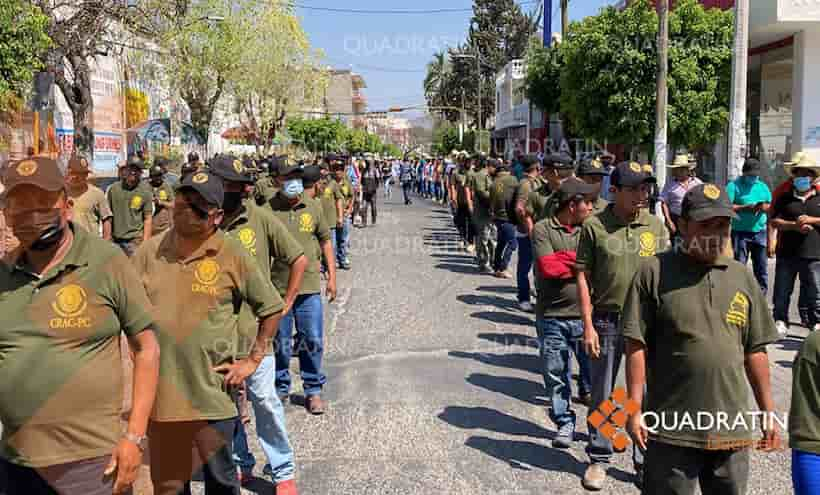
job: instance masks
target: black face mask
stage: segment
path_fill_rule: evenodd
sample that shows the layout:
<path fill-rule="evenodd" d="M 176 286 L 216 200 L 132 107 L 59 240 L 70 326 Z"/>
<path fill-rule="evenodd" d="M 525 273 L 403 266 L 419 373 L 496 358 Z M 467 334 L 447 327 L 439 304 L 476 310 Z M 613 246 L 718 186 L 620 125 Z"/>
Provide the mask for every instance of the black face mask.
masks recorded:
<path fill-rule="evenodd" d="M 45 208 L 28 211 L 15 215 L 12 220 L 14 226 L 13 230 L 14 234 L 24 246 L 36 251 L 43 251 L 52 247 L 61 241 L 66 231 L 61 220 L 61 209 Z"/>
<path fill-rule="evenodd" d="M 243 199 L 243 192 L 225 192 L 224 195 L 223 206 L 223 210 L 227 213 L 232 213 L 237 211 L 241 207 Z"/>

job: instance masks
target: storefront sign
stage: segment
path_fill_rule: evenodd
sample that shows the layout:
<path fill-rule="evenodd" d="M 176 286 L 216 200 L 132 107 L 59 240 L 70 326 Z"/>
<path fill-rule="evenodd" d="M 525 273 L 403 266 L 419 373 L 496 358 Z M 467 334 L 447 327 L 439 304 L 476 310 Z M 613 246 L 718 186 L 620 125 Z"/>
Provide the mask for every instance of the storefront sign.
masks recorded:
<path fill-rule="evenodd" d="M 782 22 L 805 22 L 820 21 L 820 0 L 778 0 L 778 20 Z"/>
<path fill-rule="evenodd" d="M 94 132 L 94 140 L 93 167 L 95 171 L 106 171 L 111 172 L 115 171 L 122 155 L 122 137 L 120 134 L 107 132 Z"/>

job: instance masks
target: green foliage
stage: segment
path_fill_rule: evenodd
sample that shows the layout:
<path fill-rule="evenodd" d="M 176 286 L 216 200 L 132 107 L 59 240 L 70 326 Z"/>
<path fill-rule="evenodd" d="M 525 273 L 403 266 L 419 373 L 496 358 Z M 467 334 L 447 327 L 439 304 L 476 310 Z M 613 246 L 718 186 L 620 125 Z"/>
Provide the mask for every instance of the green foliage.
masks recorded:
<path fill-rule="evenodd" d="M 732 12 L 717 9 L 707 10 L 696 0 L 680 0 L 670 16 L 669 85 L 669 137 L 672 144 L 684 146 L 692 150 L 701 149 L 712 145 L 725 130 L 729 116 L 734 18 Z"/>
<path fill-rule="evenodd" d="M 533 39 L 527 54 L 527 70 L 525 82 L 525 94 L 532 104 L 549 113 L 555 113 L 560 111 L 560 77 L 564 64 L 559 47 L 548 48 L 543 46 L 540 41 Z"/>
<path fill-rule="evenodd" d="M 318 152 L 343 150 L 352 153 L 384 153 L 385 146 L 377 135 L 368 133 L 364 130 L 347 128 L 343 122 L 326 118 L 316 119 L 290 118 L 287 124 L 288 133 L 294 142 L 306 150 Z M 397 149 L 391 151 L 398 151 L 396 155 L 401 152 Z"/>
<path fill-rule="evenodd" d="M 402 157 L 402 150 L 397 146 L 393 144 L 383 144 L 380 151 L 382 155 L 397 157 Z"/>
<path fill-rule="evenodd" d="M 22 95 L 29 89 L 34 73 L 42 69 L 43 65 L 40 60 L 41 55 L 51 46 L 51 41 L 47 34 L 49 20 L 39 9 L 26 0 L 0 0 L 0 94 L 11 92 Z M 0 106 L 0 112 L 5 109 Z"/>
<path fill-rule="evenodd" d="M 459 136 L 458 129 L 452 125 L 444 124 L 434 130 L 432 150 L 437 154 L 449 154 L 452 150 L 461 148 L 461 144 L 459 141 Z"/>
<path fill-rule="evenodd" d="M 647 144 L 654 135 L 655 119 L 655 83 L 657 48 L 655 43 L 646 41 L 656 39 L 658 24 L 657 15 L 646 0 L 638 0 L 629 7 L 620 11 L 612 7 L 604 8 L 600 14 L 571 25 L 567 38 L 560 46 L 565 66 L 560 78 L 560 111 L 567 116 L 576 135 L 603 141 L 608 139 L 627 144 Z"/>

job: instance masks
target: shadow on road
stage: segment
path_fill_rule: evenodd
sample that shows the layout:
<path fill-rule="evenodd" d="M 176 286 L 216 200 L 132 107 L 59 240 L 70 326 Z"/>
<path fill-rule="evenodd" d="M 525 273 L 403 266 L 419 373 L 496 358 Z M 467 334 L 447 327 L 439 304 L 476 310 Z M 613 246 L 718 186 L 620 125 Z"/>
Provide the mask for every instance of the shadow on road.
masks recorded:
<path fill-rule="evenodd" d="M 465 294 L 457 296 L 457 300 L 469 305 L 482 306 L 491 306 L 502 309 L 517 311 L 518 307 L 516 302 L 512 300 L 497 296 L 482 295 L 476 294 Z"/>
<path fill-rule="evenodd" d="M 466 274 L 471 274 L 478 275 L 479 272 L 475 264 L 466 264 L 444 263 L 440 263 L 434 266 L 438 269 L 448 270 L 455 273 Z"/>
<path fill-rule="evenodd" d="M 508 286 L 480 286 L 476 288 L 476 291 L 483 292 L 494 292 L 512 294 L 517 294 L 517 287 L 510 285 Z"/>
<path fill-rule="evenodd" d="M 452 357 L 464 359 L 471 359 L 487 365 L 525 371 L 537 374 L 541 374 L 541 361 L 538 355 L 532 354 L 515 353 L 507 354 L 477 353 L 458 351 L 451 351 L 447 354 Z"/>
<path fill-rule="evenodd" d="M 492 342 L 501 346 L 524 346 L 538 349 L 539 345 L 537 338 L 523 334 L 513 333 L 481 333 L 477 335 L 478 338 Z"/>
<path fill-rule="evenodd" d="M 792 369 L 793 367 L 793 362 L 791 361 L 781 360 L 777 360 L 775 363 L 786 369 Z"/>
<path fill-rule="evenodd" d="M 534 320 L 523 316 L 500 312 L 485 311 L 487 312 L 479 312 L 469 315 L 472 317 L 489 321 L 500 324 L 518 325 L 527 326 L 534 326 Z M 475 271 L 470 272 L 475 274 Z"/>
<path fill-rule="evenodd" d="M 243 490 L 249 491 L 253 493 L 262 494 L 266 494 L 275 493 L 276 488 L 274 484 L 269 481 L 268 480 L 256 477 L 253 477 L 248 483 L 242 486 Z"/>
<path fill-rule="evenodd" d="M 586 464 L 578 460 L 568 452 L 552 448 L 532 442 L 509 440 L 501 440 L 479 436 L 474 436 L 469 438 L 465 444 L 469 447 L 479 450 L 490 456 L 507 463 L 513 468 L 529 471 L 535 468 L 547 471 L 569 473 L 578 477 L 580 481 L 586 468 Z M 628 483 L 633 482 L 633 475 L 611 466 L 608 470 L 608 475 L 617 480 Z"/>
<path fill-rule="evenodd" d="M 791 335 L 787 338 L 779 341 L 774 344 L 781 350 L 798 352 L 802 346 L 804 339 L 803 337 Z"/>
<path fill-rule="evenodd" d="M 546 393 L 542 384 L 534 381 L 521 378 L 489 375 L 477 373 L 473 373 L 466 378 L 467 382 L 473 385 L 537 406 L 544 406 L 548 404 L 544 399 L 540 398 Z"/>
<path fill-rule="evenodd" d="M 463 429 L 481 429 L 516 436 L 524 436 L 553 439 L 556 434 L 528 420 L 518 418 L 496 410 L 484 407 L 469 407 L 447 406 L 438 418 L 453 426 Z"/>

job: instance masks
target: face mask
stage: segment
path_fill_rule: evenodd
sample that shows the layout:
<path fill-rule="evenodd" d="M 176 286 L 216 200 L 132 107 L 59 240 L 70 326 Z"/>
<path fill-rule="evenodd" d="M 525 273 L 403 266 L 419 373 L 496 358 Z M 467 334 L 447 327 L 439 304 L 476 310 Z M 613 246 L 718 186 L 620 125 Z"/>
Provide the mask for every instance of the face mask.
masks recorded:
<path fill-rule="evenodd" d="M 12 220 L 14 226 L 13 230 L 14 234 L 22 244 L 36 251 L 41 251 L 46 250 L 58 243 L 63 237 L 65 229 L 61 221 L 61 209 L 45 208 L 28 211 L 15 215 Z"/>
<path fill-rule="evenodd" d="M 286 196 L 290 198 L 294 198 L 300 195 L 304 191 L 303 184 L 301 179 L 293 179 L 285 181 L 283 188 L 283 192 Z"/>
<path fill-rule="evenodd" d="M 230 213 L 237 211 L 241 206 L 243 198 L 242 197 L 242 192 L 224 192 L 223 208 L 225 212 Z"/>
<path fill-rule="evenodd" d="M 808 177 L 797 177 L 793 179 L 793 183 L 796 190 L 800 192 L 807 192 L 811 188 L 811 184 L 812 180 Z"/>
<path fill-rule="evenodd" d="M 192 205 L 190 208 L 175 208 L 173 217 L 174 219 L 174 226 L 185 238 L 202 238 L 208 232 L 208 213 L 203 211 Z"/>

